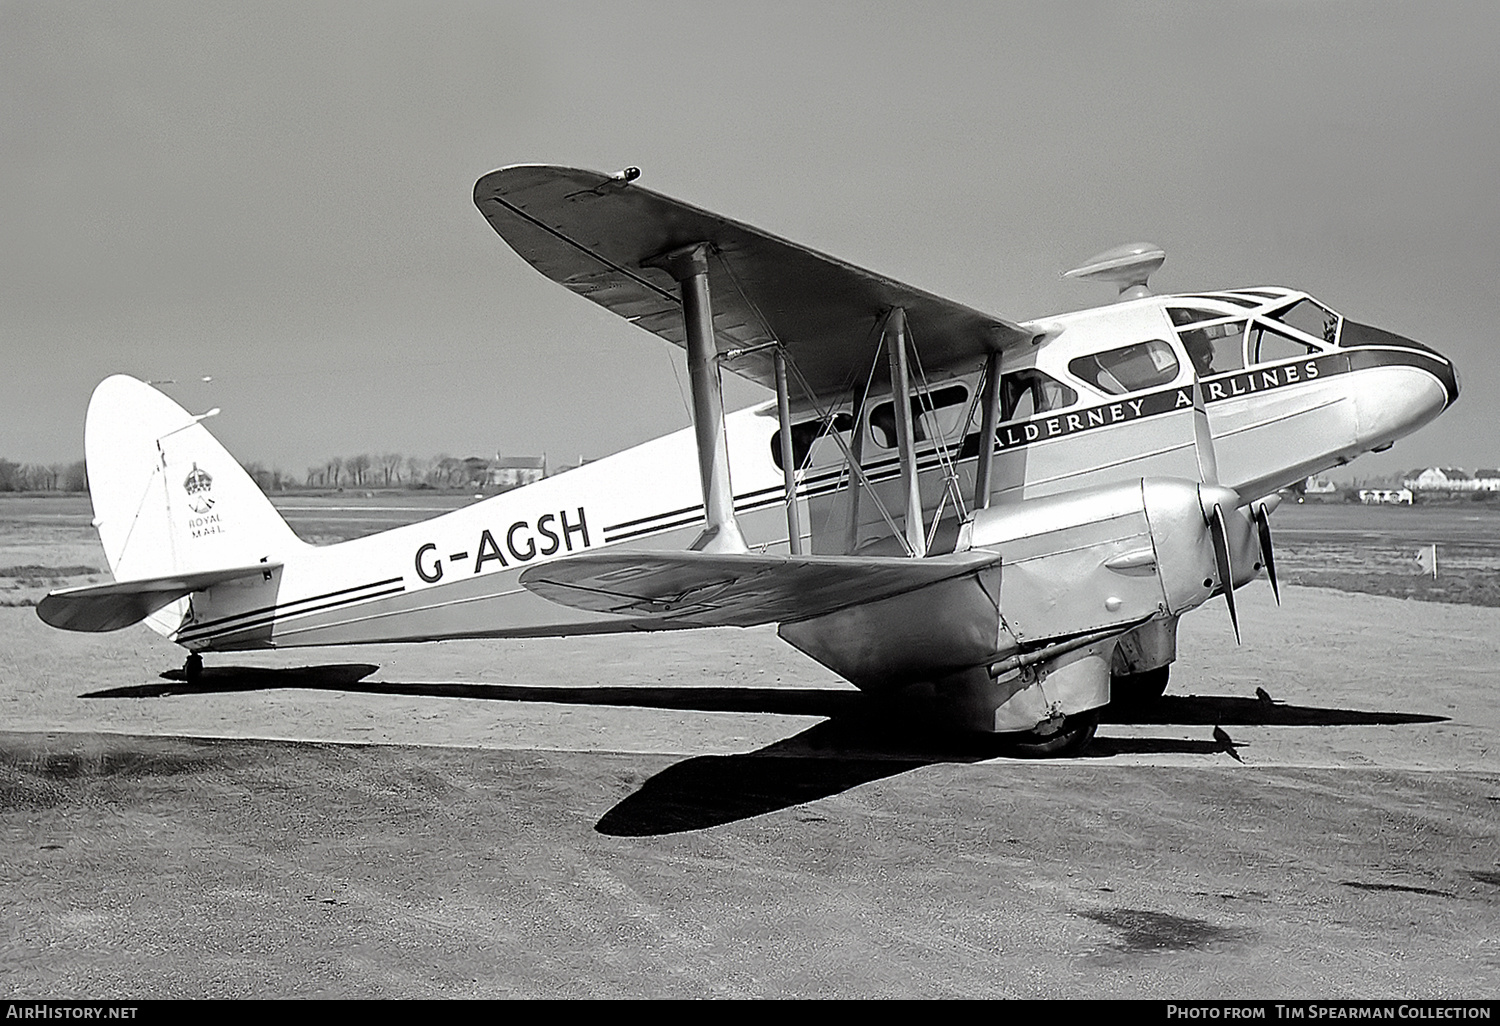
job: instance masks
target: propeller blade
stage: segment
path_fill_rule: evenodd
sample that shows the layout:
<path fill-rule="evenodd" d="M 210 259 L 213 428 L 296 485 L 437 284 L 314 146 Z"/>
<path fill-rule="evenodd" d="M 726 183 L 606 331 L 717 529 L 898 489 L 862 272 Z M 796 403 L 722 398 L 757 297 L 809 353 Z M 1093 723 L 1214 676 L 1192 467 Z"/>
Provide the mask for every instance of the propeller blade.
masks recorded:
<path fill-rule="evenodd" d="M 1254 508 L 1253 516 L 1257 527 L 1261 554 L 1269 582 L 1278 605 L 1280 605 L 1279 587 L 1275 567 L 1269 520 L 1269 515 L 1264 504 L 1257 504 Z"/>
<path fill-rule="evenodd" d="M 1200 480 L 1211 485 L 1218 485 L 1218 473 L 1213 438 L 1209 425 L 1201 384 L 1195 373 L 1192 386 L 1194 411 L 1193 418 L 1195 454 L 1197 458 Z"/>
<path fill-rule="evenodd" d="M 1228 608 L 1237 643 L 1242 643 L 1237 620 L 1237 612 L 1233 596 L 1234 584 L 1230 555 L 1229 543 L 1222 505 L 1215 502 L 1209 524 L 1211 537 L 1221 584 Z"/>

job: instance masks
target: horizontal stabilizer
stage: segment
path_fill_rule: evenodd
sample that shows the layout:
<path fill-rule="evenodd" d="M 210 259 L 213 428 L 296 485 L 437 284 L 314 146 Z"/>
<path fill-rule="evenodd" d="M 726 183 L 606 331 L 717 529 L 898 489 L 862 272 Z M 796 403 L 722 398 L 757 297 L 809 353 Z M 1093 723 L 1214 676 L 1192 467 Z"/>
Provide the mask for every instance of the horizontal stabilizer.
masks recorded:
<path fill-rule="evenodd" d="M 524 571 L 519 581 L 531 591 L 558 604 L 584 610 L 673 621 L 685 626 L 744 626 L 802 620 L 861 603 L 878 600 L 974 572 L 999 563 L 995 553 L 964 553 L 928 558 L 719 554 L 687 551 L 668 553 L 605 553 L 574 556 Z"/>
<path fill-rule="evenodd" d="M 267 574 L 283 565 L 276 561 L 244 566 L 66 589 L 50 593 L 37 605 L 37 612 L 41 619 L 53 627 L 82 632 L 104 632 L 116 630 L 138 623 L 169 604 L 194 592 L 229 582 Z"/>

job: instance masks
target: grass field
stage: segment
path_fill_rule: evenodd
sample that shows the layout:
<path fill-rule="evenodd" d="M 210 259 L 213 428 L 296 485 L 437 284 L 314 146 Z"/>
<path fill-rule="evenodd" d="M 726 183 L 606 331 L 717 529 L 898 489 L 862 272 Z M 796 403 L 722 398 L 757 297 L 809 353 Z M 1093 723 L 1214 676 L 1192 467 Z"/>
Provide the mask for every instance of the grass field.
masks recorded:
<path fill-rule="evenodd" d="M 1386 507 L 1339 504 L 1285 504 L 1272 517 L 1279 575 L 1281 582 L 1428 601 L 1500 607 L 1500 504 L 1460 503 L 1440 506 Z M 51 589 L 110 580 L 108 569 L 91 524 L 91 510 L 86 495 L 59 496 L 0 496 L 0 605 L 33 605 Z M 475 501 L 470 494 L 393 492 L 282 496 L 274 501 L 299 536 L 318 544 L 331 543 L 430 518 Z M 1437 544 L 1438 577 L 1423 573 L 1414 559 L 1418 550 Z"/>
<path fill-rule="evenodd" d="M 1493 503 L 1465 503 L 1427 506 L 1285 505 L 1273 515 L 1272 522 L 1280 578 L 1291 583 L 1402 598 L 1473 605 L 1500 606 L 1500 509 Z M 1422 571 L 1415 560 L 1418 550 L 1437 545 L 1438 571 L 1436 578 Z"/>

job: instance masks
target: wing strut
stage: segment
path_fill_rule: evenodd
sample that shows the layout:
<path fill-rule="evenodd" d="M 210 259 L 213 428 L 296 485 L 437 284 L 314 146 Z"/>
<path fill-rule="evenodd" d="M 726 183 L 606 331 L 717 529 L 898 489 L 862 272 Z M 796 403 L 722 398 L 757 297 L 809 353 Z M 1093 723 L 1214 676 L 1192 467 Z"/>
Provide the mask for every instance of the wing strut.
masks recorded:
<path fill-rule="evenodd" d="M 796 466 L 794 458 L 790 417 L 790 403 L 786 365 L 786 354 L 778 347 L 775 354 L 775 374 L 781 456 L 784 478 L 789 551 L 791 555 L 801 555 L 803 551 L 800 520 L 796 492 Z"/>
<path fill-rule="evenodd" d="M 642 262 L 666 270 L 679 283 L 681 290 L 696 443 L 707 522 L 703 532 L 689 549 L 713 553 L 747 552 L 748 548 L 735 518 L 729 471 L 727 445 L 708 282 L 708 243 L 699 241 Z"/>
<path fill-rule="evenodd" d="M 981 403 L 983 407 L 975 488 L 974 506 L 976 510 L 989 508 L 992 474 L 998 416 L 998 407 L 1001 353 L 992 351 L 987 360 Z"/>
<path fill-rule="evenodd" d="M 862 473 L 864 444 L 867 431 L 862 428 L 864 412 L 868 395 L 868 389 L 866 395 L 853 405 L 851 412 L 854 426 L 850 446 L 845 455 L 850 470 L 847 506 L 848 516 L 844 545 L 842 551 L 846 554 L 854 554 L 858 547 L 861 523 L 860 518 L 861 492 L 866 482 Z M 872 492 L 872 496 L 879 505 L 879 497 Z M 879 509 L 884 517 L 885 511 L 882 505 Z"/>
<path fill-rule="evenodd" d="M 915 558 L 926 556 L 926 542 L 914 447 L 914 432 L 910 399 L 906 344 L 906 320 L 904 308 L 897 306 L 892 308 L 887 318 L 885 332 L 887 338 L 899 453 L 902 484 L 906 502 L 904 533 Z"/>

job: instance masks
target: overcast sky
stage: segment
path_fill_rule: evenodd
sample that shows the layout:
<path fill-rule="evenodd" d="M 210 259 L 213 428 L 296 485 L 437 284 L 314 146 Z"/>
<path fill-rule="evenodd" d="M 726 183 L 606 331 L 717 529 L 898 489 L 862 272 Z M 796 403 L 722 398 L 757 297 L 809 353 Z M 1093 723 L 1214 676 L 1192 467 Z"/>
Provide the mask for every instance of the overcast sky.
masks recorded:
<path fill-rule="evenodd" d="M 224 409 L 210 426 L 236 455 L 301 474 L 327 456 L 386 450 L 418 455 L 547 452 L 555 462 L 608 453 L 689 423 L 675 374 L 681 351 L 550 283 L 511 252 L 472 205 L 472 183 L 489 169 L 522 161 L 643 170 L 642 184 L 1016 321 L 1109 301 L 1108 287 L 1061 282 L 1059 272 L 1121 241 L 1154 240 L 1169 254 L 1153 285 L 1162 292 L 1277 283 L 1309 290 L 1349 316 L 1418 338 L 1457 361 L 1465 390 L 1457 406 L 1423 431 L 1349 468 L 1360 475 L 1436 463 L 1500 465 L 1494 397 L 1500 382 L 1500 4 L 1289 2 L 1198 3 L 433 3 L 0 2 L 0 457 L 41 463 L 79 459 L 88 394 L 110 372 L 182 382 L 165 388 L 191 410 Z M 726 398 L 742 406 L 763 394 L 740 383 Z"/>

